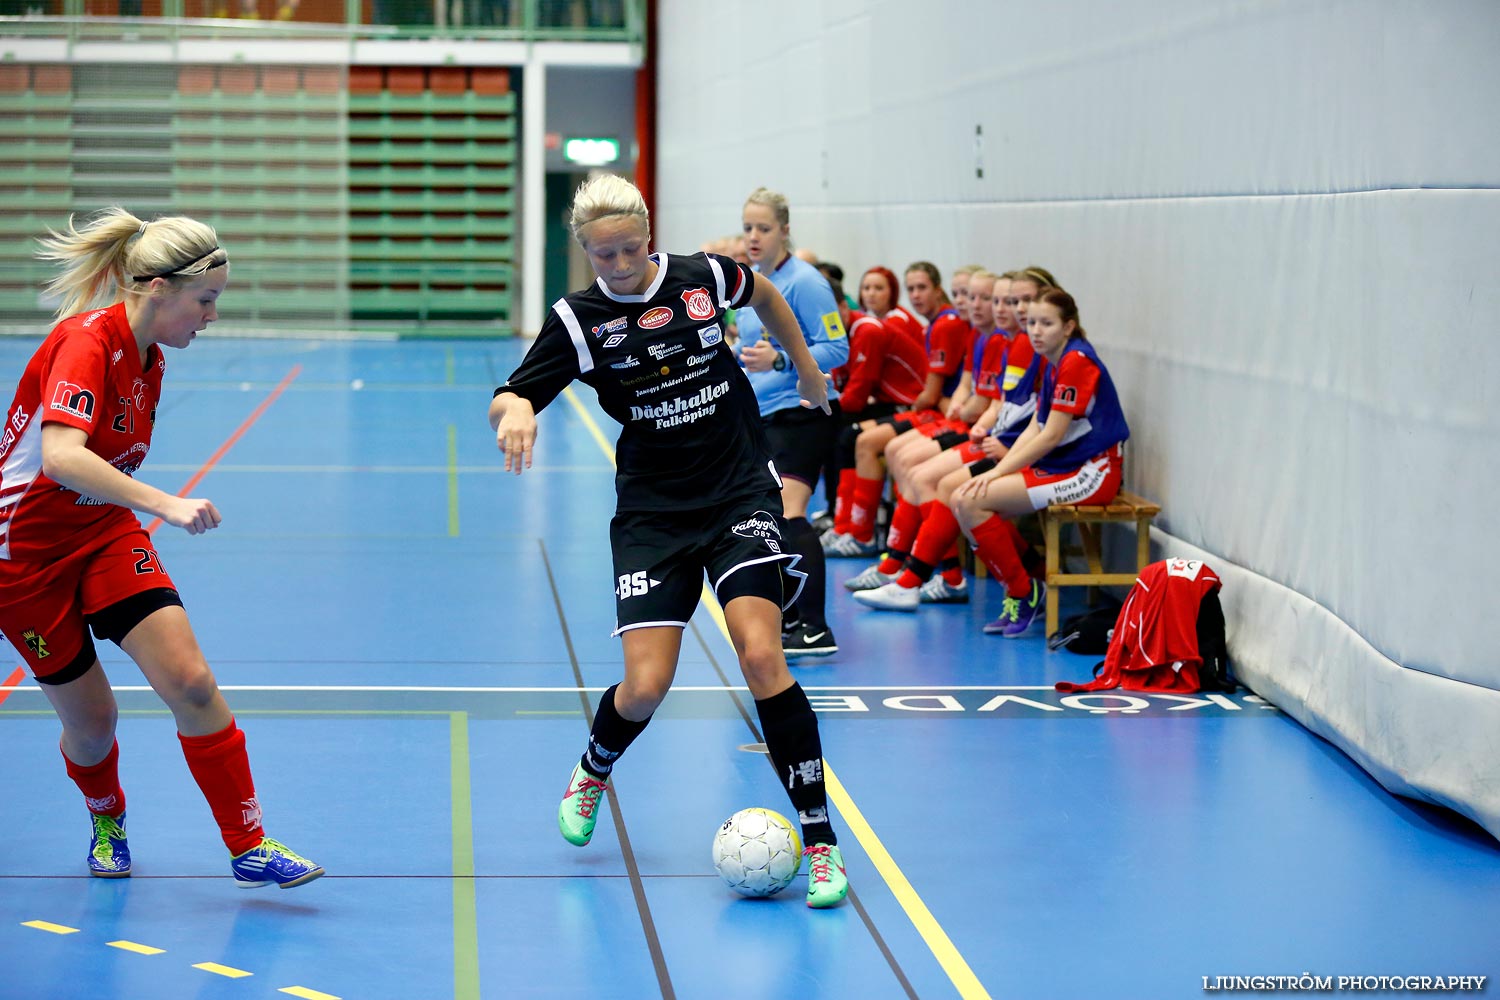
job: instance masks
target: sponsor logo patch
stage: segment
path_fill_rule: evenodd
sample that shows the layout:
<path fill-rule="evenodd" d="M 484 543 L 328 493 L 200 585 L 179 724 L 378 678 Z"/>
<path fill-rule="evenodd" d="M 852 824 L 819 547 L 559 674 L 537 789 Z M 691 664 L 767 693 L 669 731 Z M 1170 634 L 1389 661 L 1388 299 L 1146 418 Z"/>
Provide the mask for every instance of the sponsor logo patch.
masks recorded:
<path fill-rule="evenodd" d="M 93 417 L 96 403 L 93 393 L 66 381 L 59 381 L 55 388 L 51 409 L 70 413 L 91 422 Z"/>
<path fill-rule="evenodd" d="M 779 541 L 781 536 L 778 524 L 774 516 L 764 510 L 757 510 L 749 518 L 733 525 L 731 529 L 734 534 L 748 538 L 756 538 L 768 541 Z"/>
<path fill-rule="evenodd" d="M 642 315 L 636 322 L 638 327 L 645 330 L 652 330 L 664 326 L 672 320 L 674 313 L 670 307 L 660 306 L 650 310 Z"/>
<path fill-rule="evenodd" d="M 614 334 L 609 337 L 603 342 L 602 347 L 606 349 L 616 347 L 626 339 L 626 334 Z"/>
<path fill-rule="evenodd" d="M 641 363 L 639 359 L 632 355 L 628 355 L 624 360 L 610 365 L 610 368 L 616 370 L 629 368 L 637 366 Z"/>
<path fill-rule="evenodd" d="M 681 352 L 687 348 L 679 344 L 673 345 L 655 344 L 648 347 L 648 351 L 652 357 L 657 360 L 661 360 Z"/>
<path fill-rule="evenodd" d="M 717 324 L 712 325 L 698 330 L 698 336 L 700 341 L 700 345 L 705 348 L 719 345 L 723 340 L 723 335 L 721 327 Z"/>
<path fill-rule="evenodd" d="M 682 292 L 682 296 L 688 317 L 694 320 L 700 320 L 713 319 L 715 312 L 712 300 L 705 288 L 697 288 Z"/>
<path fill-rule="evenodd" d="M 591 328 L 591 332 L 597 337 L 619 332 L 627 328 L 628 321 L 626 317 L 618 317 Z"/>
<path fill-rule="evenodd" d="M 689 356 L 686 362 L 689 366 L 703 365 L 709 363 L 715 355 L 712 352 L 707 354 L 693 355 Z"/>

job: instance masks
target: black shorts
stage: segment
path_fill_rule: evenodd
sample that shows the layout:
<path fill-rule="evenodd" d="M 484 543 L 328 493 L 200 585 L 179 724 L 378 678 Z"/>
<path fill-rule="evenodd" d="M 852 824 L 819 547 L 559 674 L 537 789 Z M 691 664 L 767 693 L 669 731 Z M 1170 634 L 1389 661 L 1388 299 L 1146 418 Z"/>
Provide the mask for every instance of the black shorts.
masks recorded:
<path fill-rule="evenodd" d="M 799 406 L 775 411 L 763 417 L 763 423 L 771 448 L 775 468 L 780 477 L 796 479 L 810 485 L 816 484 L 829 450 L 833 445 L 842 422 L 818 409 Z"/>
<path fill-rule="evenodd" d="M 999 463 L 996 459 L 984 458 L 967 466 L 971 479 L 981 476 L 997 467 Z"/>
<path fill-rule="evenodd" d="M 969 434 L 957 431 L 946 431 L 937 435 L 933 440 L 945 451 L 956 447 L 970 440 Z"/>
<path fill-rule="evenodd" d="M 894 417 L 900 410 L 899 404 L 888 402 L 874 402 L 868 404 L 856 412 L 843 411 L 843 424 L 848 425 L 857 425 L 865 421 L 886 422 L 886 418 Z"/>
<path fill-rule="evenodd" d="M 782 540 L 781 498 L 775 491 L 699 509 L 661 512 L 631 511 L 616 513 L 610 527 L 617 611 L 615 635 L 634 628 L 657 626 L 686 627 L 700 600 L 705 573 L 722 606 L 741 596 L 763 597 L 785 610 L 799 594 L 806 575 L 794 568 L 801 556 L 785 551 Z"/>

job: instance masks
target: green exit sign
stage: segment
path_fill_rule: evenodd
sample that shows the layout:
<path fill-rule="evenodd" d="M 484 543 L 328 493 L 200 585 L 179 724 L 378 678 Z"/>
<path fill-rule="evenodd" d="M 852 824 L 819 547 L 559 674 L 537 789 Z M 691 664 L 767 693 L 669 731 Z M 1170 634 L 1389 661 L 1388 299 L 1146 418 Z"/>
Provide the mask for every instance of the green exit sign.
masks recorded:
<path fill-rule="evenodd" d="M 564 158 L 571 162 L 589 166 L 599 166 L 615 162 L 619 157 L 620 144 L 617 139 L 599 137 L 593 138 L 576 137 L 566 139 L 563 146 Z"/>

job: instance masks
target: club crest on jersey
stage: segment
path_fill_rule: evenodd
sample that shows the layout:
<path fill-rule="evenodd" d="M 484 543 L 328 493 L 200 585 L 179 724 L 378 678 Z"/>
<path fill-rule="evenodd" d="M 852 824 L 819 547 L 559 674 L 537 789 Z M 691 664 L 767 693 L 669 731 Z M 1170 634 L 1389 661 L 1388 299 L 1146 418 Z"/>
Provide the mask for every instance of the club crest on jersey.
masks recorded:
<path fill-rule="evenodd" d="M 93 418 L 96 402 L 93 393 L 66 381 L 58 381 L 50 408 L 69 413 L 89 421 Z"/>
<path fill-rule="evenodd" d="M 611 336 L 603 342 L 602 347 L 606 349 L 616 347 L 626 339 L 626 335 L 622 333 Z"/>
<path fill-rule="evenodd" d="M 723 337 L 722 329 L 719 324 L 715 324 L 698 329 L 698 336 L 700 341 L 700 345 L 705 348 L 712 347 L 722 343 Z"/>
<path fill-rule="evenodd" d="M 591 331 L 596 337 L 618 332 L 626 329 L 628 322 L 627 317 L 619 317 L 593 327 L 592 326 Z"/>
<path fill-rule="evenodd" d="M 701 321 L 714 318 L 714 304 L 706 289 L 698 288 L 684 291 L 681 296 L 685 305 L 687 314 L 690 319 Z"/>
<path fill-rule="evenodd" d="M 660 306 L 645 312 L 636 322 L 638 327 L 645 330 L 652 330 L 662 327 L 671 321 L 674 315 L 673 311 L 670 307 Z"/>
<path fill-rule="evenodd" d="M 22 640 L 39 660 L 50 656 L 45 638 L 35 630 L 27 630 L 22 633 Z"/>
<path fill-rule="evenodd" d="M 1196 579 L 1204 564 L 1198 560 L 1187 560 L 1179 558 L 1167 560 L 1167 571 L 1169 576 L 1191 579 Z"/>

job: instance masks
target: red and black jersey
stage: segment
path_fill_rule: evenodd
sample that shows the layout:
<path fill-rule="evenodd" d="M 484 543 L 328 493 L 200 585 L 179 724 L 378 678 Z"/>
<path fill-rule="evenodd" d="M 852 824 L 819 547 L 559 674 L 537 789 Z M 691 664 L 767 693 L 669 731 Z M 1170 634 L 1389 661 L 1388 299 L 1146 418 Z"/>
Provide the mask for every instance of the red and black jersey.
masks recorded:
<path fill-rule="evenodd" d="M 67 318 L 57 325 L 29 361 L 0 431 L 0 559 L 32 560 L 49 558 L 77 549 L 83 541 L 106 532 L 139 527 L 139 521 L 129 509 L 83 495 L 48 478 L 42 471 L 41 429 L 44 423 L 60 423 L 86 431 L 88 449 L 127 475 L 135 473 L 149 450 L 165 362 L 157 345 L 150 346 L 144 366 L 122 302 L 112 306 Z"/>
<path fill-rule="evenodd" d="M 877 402 L 910 405 L 921 392 L 925 382 L 926 357 L 921 344 L 899 329 L 873 317 L 857 312 L 852 314 L 850 328 L 851 355 L 849 363 L 833 373 L 837 382 L 841 373 L 845 380 L 839 387 L 843 411 L 852 415 L 858 414 L 872 397 Z"/>

